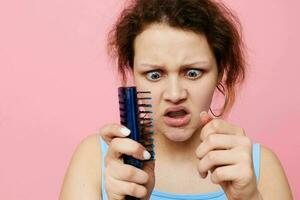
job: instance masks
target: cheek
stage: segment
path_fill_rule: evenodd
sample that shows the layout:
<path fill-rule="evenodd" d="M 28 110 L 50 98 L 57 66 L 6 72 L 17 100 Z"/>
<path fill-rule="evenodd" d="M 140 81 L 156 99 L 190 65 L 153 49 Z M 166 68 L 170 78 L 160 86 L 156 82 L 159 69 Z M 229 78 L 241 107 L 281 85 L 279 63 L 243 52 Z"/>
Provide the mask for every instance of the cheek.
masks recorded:
<path fill-rule="evenodd" d="M 134 78 L 134 84 L 136 87 L 138 92 L 139 91 L 148 91 L 146 92 L 150 91 L 152 93 L 150 89 L 151 89 L 147 83 L 147 81 L 142 77 L 138 76 Z"/>
<path fill-rule="evenodd" d="M 201 111 L 204 110 L 208 110 L 210 106 L 214 92 L 215 87 L 209 86 L 211 87 L 205 87 L 191 88 L 189 91 L 190 99 L 193 105 L 194 108 L 195 106 L 195 109 L 200 109 Z"/>

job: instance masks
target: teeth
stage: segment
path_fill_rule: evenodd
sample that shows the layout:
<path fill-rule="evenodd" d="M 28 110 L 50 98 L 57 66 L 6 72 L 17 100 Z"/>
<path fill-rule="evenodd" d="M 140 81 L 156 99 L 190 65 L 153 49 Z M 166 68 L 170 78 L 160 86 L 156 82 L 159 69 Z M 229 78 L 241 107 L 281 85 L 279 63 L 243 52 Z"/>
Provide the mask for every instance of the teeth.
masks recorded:
<path fill-rule="evenodd" d="M 181 110 L 179 111 L 168 112 L 167 115 L 168 116 L 174 118 L 182 117 L 183 116 L 187 114 L 184 110 Z"/>

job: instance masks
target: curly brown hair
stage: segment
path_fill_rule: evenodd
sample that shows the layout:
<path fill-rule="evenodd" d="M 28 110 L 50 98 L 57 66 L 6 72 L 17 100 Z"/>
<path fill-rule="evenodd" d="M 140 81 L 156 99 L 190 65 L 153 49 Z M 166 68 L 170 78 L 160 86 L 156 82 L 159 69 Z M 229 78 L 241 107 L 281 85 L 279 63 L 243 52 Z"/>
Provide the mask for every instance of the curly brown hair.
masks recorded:
<path fill-rule="evenodd" d="M 134 41 L 137 36 L 151 24 L 156 23 L 164 23 L 172 27 L 184 30 L 192 31 L 201 34 L 205 35 L 216 59 L 219 73 L 219 81 L 217 88 L 220 92 L 226 96 L 225 104 L 219 117 L 226 115 L 231 109 L 235 101 L 237 87 L 244 82 L 246 70 L 245 66 L 244 45 L 242 37 L 242 28 L 239 20 L 233 12 L 220 1 L 210 0 L 130 0 L 124 9 L 108 35 L 108 41 L 107 48 L 109 56 L 117 61 L 118 69 L 122 77 L 123 83 L 127 81 L 126 73 L 132 71 L 133 67 L 134 49 Z"/>

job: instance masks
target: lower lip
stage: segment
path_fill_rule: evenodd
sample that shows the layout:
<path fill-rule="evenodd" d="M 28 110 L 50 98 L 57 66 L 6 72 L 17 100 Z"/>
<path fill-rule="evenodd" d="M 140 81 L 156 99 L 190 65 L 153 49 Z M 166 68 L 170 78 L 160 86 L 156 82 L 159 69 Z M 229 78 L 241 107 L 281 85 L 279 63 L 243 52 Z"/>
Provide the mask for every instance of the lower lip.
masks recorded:
<path fill-rule="evenodd" d="M 178 118 L 174 118 L 166 116 L 165 115 L 163 119 L 164 121 L 168 126 L 177 127 L 181 127 L 186 125 L 190 122 L 191 118 L 191 114 L 187 114 L 182 117 Z"/>

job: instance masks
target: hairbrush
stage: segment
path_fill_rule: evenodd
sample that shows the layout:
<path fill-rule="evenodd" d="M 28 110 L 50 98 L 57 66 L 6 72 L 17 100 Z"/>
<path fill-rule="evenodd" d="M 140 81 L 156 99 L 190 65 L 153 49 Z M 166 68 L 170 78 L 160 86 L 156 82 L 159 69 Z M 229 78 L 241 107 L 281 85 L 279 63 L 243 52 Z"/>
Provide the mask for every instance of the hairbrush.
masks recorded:
<path fill-rule="evenodd" d="M 119 103 L 120 117 L 120 121 L 122 125 L 130 129 L 131 133 L 128 137 L 142 144 L 151 155 L 149 160 L 154 160 L 154 146 L 152 137 L 154 133 L 152 129 L 153 125 L 153 121 L 151 116 L 152 112 L 151 110 L 152 106 L 150 103 L 151 97 L 149 96 L 151 92 L 145 91 L 137 91 L 135 87 L 119 87 L 118 90 Z M 124 163 L 129 164 L 136 167 L 141 169 L 143 166 L 143 161 L 139 160 L 127 155 L 123 155 L 123 159 Z M 126 197 L 127 200 L 138 199 L 138 198 L 127 196 Z"/>

